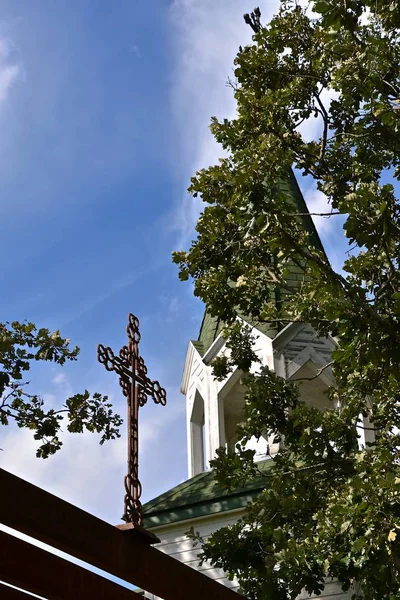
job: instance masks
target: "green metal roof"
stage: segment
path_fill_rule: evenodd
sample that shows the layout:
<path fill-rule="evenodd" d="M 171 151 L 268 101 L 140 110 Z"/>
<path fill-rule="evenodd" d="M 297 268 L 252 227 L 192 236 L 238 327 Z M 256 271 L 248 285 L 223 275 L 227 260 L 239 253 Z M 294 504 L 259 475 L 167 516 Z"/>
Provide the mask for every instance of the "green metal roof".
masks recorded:
<path fill-rule="evenodd" d="M 243 487 L 232 492 L 225 489 L 216 481 L 211 470 L 197 475 L 144 504 L 143 508 L 144 520 L 143 527 L 148 528 L 175 523 L 186 520 L 219 513 L 239 508 L 243 508 L 256 496 L 259 491 L 265 487 L 265 481 L 261 477 L 248 483 Z M 268 471 L 273 465 L 273 460 L 266 460 L 257 464 L 261 471 Z"/>
<path fill-rule="evenodd" d="M 219 318 L 211 316 L 206 307 L 197 342 L 192 342 L 202 356 L 206 353 L 223 328 L 223 324 Z M 308 213 L 308 208 L 295 176 L 292 169 L 288 169 L 287 178 L 279 180 L 277 184 L 280 191 L 286 193 L 292 198 L 294 206 L 294 210 L 300 213 Z M 310 234 L 313 245 L 318 249 L 325 252 L 311 216 L 303 214 L 301 217 L 305 230 Z M 299 267 L 294 266 L 288 279 L 288 283 L 297 286 L 299 281 L 303 279 L 303 274 L 299 271 Z M 274 337 L 278 331 L 266 324 L 263 326 L 258 326 L 258 329 L 270 337 Z"/>
<path fill-rule="evenodd" d="M 296 178 L 292 169 L 288 169 L 288 176 L 286 180 L 280 180 L 278 183 L 279 190 L 286 193 L 291 196 L 294 202 L 295 208 L 299 213 L 308 213 L 309 211 L 303 195 L 301 191 Z M 311 216 L 307 215 L 302 215 L 301 219 L 302 219 L 305 230 L 310 234 L 314 247 L 324 252 L 323 246 Z"/>
<path fill-rule="evenodd" d="M 202 357 L 204 354 L 204 343 L 200 340 L 192 340 L 192 343 Z"/>
<path fill-rule="evenodd" d="M 219 318 L 211 316 L 206 308 L 201 326 L 200 328 L 199 337 L 197 342 L 193 342 L 201 355 L 205 354 L 215 340 L 217 338 L 223 327 L 223 323 Z"/>

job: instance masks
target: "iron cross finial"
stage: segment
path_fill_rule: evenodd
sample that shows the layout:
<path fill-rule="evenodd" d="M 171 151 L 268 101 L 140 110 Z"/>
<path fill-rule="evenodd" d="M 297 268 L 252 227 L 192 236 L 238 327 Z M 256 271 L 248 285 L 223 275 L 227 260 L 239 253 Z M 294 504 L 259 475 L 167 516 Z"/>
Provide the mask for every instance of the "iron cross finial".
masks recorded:
<path fill-rule="evenodd" d="M 156 404 L 166 405 L 166 394 L 165 389 L 161 387 L 158 381 L 148 379 L 147 370 L 143 359 L 139 354 L 139 344 L 141 337 L 139 329 L 139 321 L 133 314 L 129 314 L 127 328 L 128 344 L 121 348 L 117 357 L 110 347 L 105 347 L 101 343 L 98 347 L 98 361 L 105 366 L 106 370 L 116 372 L 119 376 L 119 381 L 124 395 L 128 401 L 128 472 L 125 478 L 125 493 L 123 521 L 141 526 L 143 521 L 142 508 L 140 500 L 142 489 L 138 473 L 138 416 L 139 408 L 147 402 L 148 397 L 152 398 Z"/>

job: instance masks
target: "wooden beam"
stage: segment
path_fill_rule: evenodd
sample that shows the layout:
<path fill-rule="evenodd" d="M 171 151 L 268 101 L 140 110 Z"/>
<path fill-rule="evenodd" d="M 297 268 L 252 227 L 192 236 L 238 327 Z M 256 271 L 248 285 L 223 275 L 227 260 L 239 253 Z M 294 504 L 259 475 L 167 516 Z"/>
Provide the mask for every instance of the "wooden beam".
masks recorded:
<path fill-rule="evenodd" d="M 132 531 L 122 531 L 109 524 L 17 477 L 0 468 L 0 522 L 60 550 L 65 552 L 137 586 L 166 600 L 238 600 L 239 595 L 228 588 L 188 566 L 152 547 Z"/>
<path fill-rule="evenodd" d="M 8 586 L 0 582 L 0 596 L 1 600 L 35 600 L 36 597 L 24 592 L 23 590 L 19 590 Z"/>
<path fill-rule="evenodd" d="M 87 600 L 91 598 L 98 600 L 110 600 L 114 598 L 120 600 L 133 600 L 137 594 L 101 576 L 4 532 L 0 532 L 0 579 L 6 582 L 43 597 L 50 599 L 62 599 L 69 600 L 73 598 L 80 600 Z"/>

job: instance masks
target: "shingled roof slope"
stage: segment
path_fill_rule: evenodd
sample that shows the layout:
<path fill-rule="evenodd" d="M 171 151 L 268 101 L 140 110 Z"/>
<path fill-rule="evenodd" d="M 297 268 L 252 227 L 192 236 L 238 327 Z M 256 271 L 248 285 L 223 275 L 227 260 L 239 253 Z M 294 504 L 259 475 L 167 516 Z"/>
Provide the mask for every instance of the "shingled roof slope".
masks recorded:
<path fill-rule="evenodd" d="M 308 212 L 308 208 L 295 176 L 292 169 L 288 169 L 287 178 L 279 180 L 277 185 L 280 191 L 285 193 L 293 199 L 294 210 L 300 214 L 305 230 L 310 234 L 312 243 L 315 248 L 324 252 L 324 249 L 311 216 L 303 214 Z M 197 342 L 191 342 L 202 345 L 196 346 L 202 356 L 204 355 L 223 329 L 223 323 L 219 318 L 211 316 L 206 306 Z M 274 337 L 278 331 L 265 324 L 263 325 L 257 325 L 258 329 L 270 337 Z M 299 272 L 299 268 L 293 265 L 293 273 L 291 278 L 296 282 L 301 280 Z"/>
<path fill-rule="evenodd" d="M 265 487 L 266 483 L 262 477 L 248 483 L 241 488 L 231 492 L 221 486 L 215 479 L 212 471 L 205 471 L 178 485 L 143 505 L 144 527 L 149 529 L 156 526 L 169 524 L 227 511 L 243 507 L 256 496 L 259 491 Z M 268 459 L 258 464 L 260 470 L 266 473 L 273 465 L 273 461 Z"/>

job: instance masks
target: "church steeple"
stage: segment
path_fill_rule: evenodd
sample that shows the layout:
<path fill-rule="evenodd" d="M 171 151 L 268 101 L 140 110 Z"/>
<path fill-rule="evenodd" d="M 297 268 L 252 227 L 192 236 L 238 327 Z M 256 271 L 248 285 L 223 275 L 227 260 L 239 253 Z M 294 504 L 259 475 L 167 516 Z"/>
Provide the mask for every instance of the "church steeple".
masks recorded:
<path fill-rule="evenodd" d="M 308 214 L 308 208 L 295 176 L 292 169 L 288 169 L 287 177 L 278 181 L 277 186 L 281 192 L 285 193 L 293 201 L 294 212 L 298 212 L 301 217 L 304 228 L 309 234 L 313 245 L 319 250 L 325 252 L 312 218 Z M 200 329 L 198 339 L 195 344 L 200 354 L 204 354 L 209 348 L 221 332 L 223 328 L 223 324 L 220 319 L 211 315 L 206 306 Z M 263 333 L 273 333 L 265 329 Z"/>
<path fill-rule="evenodd" d="M 222 446 L 233 447 L 236 440 L 236 426 L 241 419 L 246 390 L 241 382 L 241 372 L 237 370 L 221 383 L 213 378 L 211 364 L 216 356 L 226 353 L 225 340 L 221 334 L 223 323 L 217 318 L 212 316 L 206 308 L 200 330 L 198 340 L 190 342 L 182 384 L 182 391 L 186 397 L 188 457 L 189 478 L 207 469 L 209 461 L 214 458 L 216 449 Z M 313 364 L 319 368 L 329 362 L 330 353 L 336 344 L 332 340 L 317 338 L 315 332 L 309 327 L 302 324 L 290 324 L 280 331 L 266 327 L 256 327 L 257 340 L 254 349 L 263 365 L 267 365 L 286 379 L 295 379 L 298 375 L 298 371 L 304 368 L 313 370 Z M 298 212 L 314 246 L 323 252 L 322 245 L 312 219 L 308 214 L 308 209 L 294 174 L 290 168 L 285 179 L 278 182 L 278 188 L 293 200 L 294 212 Z M 320 380 L 314 385 L 315 394 L 311 388 L 303 391 L 308 396 L 314 396 L 320 400 L 323 388 L 329 386 L 331 376 L 328 369 L 324 374 L 324 381 Z M 260 440 L 255 450 L 265 459 L 268 445 L 271 452 L 278 449 L 273 447 L 272 440 Z M 298 267 L 293 266 L 293 274 L 289 273 L 288 279 L 291 278 L 296 286 Z"/>

